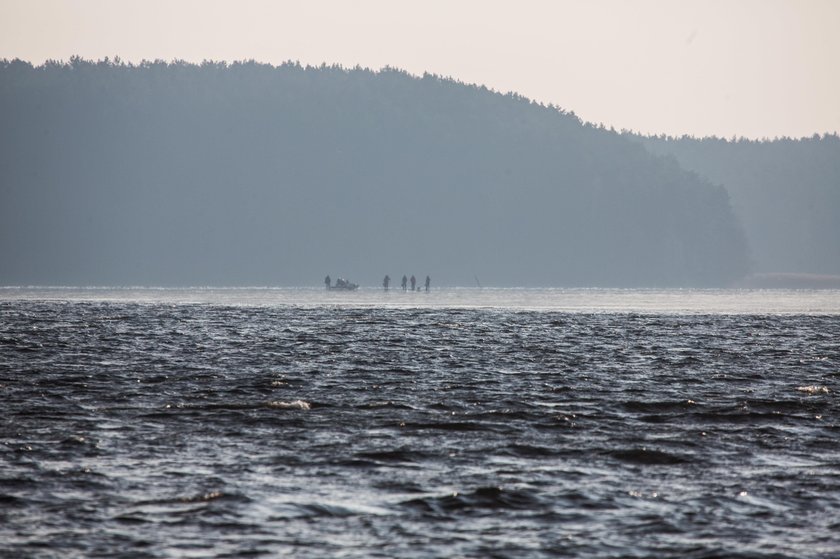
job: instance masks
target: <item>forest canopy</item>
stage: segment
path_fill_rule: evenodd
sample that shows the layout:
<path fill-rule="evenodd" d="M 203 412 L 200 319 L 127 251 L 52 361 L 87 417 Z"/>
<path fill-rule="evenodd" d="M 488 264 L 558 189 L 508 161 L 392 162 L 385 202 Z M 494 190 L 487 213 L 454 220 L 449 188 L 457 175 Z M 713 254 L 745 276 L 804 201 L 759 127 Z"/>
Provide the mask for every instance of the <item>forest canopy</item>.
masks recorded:
<path fill-rule="evenodd" d="M 345 275 L 370 286 L 386 275 L 431 274 L 437 284 L 470 285 L 478 276 L 485 285 L 626 286 L 728 286 L 749 271 L 748 245 L 723 183 L 683 169 L 675 158 L 652 155 L 639 140 L 587 124 L 565 110 L 433 75 L 413 76 L 399 70 L 301 66 L 296 64 L 145 62 L 138 65 L 74 58 L 68 63 L 51 62 L 37 67 L 17 60 L 0 62 L 0 285 L 317 285 L 326 273 Z"/>
<path fill-rule="evenodd" d="M 784 138 L 760 141 L 740 139 L 651 137 L 640 139 L 652 153 L 673 156 L 683 168 L 694 171 L 727 188 L 736 214 L 742 222 L 750 246 L 753 271 L 759 273 L 797 273 L 840 275 L 840 138 L 835 133 L 798 139 Z"/>

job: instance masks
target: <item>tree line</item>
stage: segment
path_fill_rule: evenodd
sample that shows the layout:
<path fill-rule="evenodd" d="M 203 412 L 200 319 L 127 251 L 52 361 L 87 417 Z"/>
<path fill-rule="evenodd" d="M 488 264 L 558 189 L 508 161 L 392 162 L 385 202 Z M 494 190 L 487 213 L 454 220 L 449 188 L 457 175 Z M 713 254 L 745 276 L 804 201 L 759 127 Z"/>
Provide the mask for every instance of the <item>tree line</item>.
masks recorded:
<path fill-rule="evenodd" d="M 723 183 L 684 169 L 676 158 L 655 156 L 638 140 L 582 122 L 574 113 L 434 75 L 412 76 L 400 70 L 302 66 L 297 64 L 147 62 L 137 65 L 77 58 L 36 66 L 17 60 L 0 63 L 0 284 L 137 285 L 317 285 L 328 269 L 366 285 L 377 285 L 388 269 L 430 270 L 439 285 L 471 285 L 477 275 L 485 285 L 630 286 L 727 286 L 749 271 L 748 245 Z"/>

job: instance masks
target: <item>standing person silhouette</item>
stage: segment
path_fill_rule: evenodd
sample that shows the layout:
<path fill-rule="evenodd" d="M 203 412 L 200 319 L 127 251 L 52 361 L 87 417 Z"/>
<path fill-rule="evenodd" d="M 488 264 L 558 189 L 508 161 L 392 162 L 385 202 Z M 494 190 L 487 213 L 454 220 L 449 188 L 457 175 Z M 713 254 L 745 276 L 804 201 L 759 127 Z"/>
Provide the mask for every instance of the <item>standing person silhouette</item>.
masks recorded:
<path fill-rule="evenodd" d="M 430 286 L 430 276 L 427 275 L 425 279 L 425 291 L 428 292 L 429 292 Z"/>
<path fill-rule="evenodd" d="M 331 279 L 329 275 L 327 275 L 324 280 L 325 285 L 328 290 L 331 288 Z"/>
<path fill-rule="evenodd" d="M 416 290 L 416 279 L 414 275 L 412 275 L 410 279 L 411 286 L 411 290 L 414 291 Z"/>
<path fill-rule="evenodd" d="M 389 275 L 386 274 L 383 281 L 383 287 L 385 291 L 389 290 L 390 279 Z"/>
<path fill-rule="evenodd" d="M 401 286 L 404 292 L 407 288 L 407 277 L 404 275 L 403 275 L 401 283 Z"/>

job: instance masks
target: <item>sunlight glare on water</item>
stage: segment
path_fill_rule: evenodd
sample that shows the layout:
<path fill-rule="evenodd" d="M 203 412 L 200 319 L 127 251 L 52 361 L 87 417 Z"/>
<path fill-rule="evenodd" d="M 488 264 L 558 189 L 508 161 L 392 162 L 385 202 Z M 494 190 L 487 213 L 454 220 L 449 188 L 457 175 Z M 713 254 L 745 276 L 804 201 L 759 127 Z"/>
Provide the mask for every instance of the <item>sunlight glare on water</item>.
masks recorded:
<path fill-rule="evenodd" d="M 0 300 L 23 300 L 156 303 L 183 304 L 211 304 L 266 307 L 287 306 L 315 307 L 324 306 L 401 308 L 490 308 L 590 313 L 697 314 L 811 314 L 840 315 L 840 290 L 730 289 L 637 289 L 531 288 L 434 288 L 430 291 L 404 292 L 398 289 L 364 288 L 351 292 L 327 291 L 322 288 L 112 288 L 28 288 L 0 287 Z"/>

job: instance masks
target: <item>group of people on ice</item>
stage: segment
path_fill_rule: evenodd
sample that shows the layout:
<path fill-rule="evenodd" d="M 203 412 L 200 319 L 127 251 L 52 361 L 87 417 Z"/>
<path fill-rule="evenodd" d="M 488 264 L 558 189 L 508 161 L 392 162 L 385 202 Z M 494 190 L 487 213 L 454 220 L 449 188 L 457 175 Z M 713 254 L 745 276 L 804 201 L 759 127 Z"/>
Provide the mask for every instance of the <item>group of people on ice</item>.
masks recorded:
<path fill-rule="evenodd" d="M 401 287 L 403 291 L 407 291 L 409 282 L 410 282 L 410 291 L 418 291 L 421 289 L 417 287 L 417 281 L 414 275 L 409 278 L 404 274 L 401 281 Z M 390 283 L 391 279 L 389 275 L 386 275 L 383 281 L 383 288 L 387 291 L 390 287 Z M 428 292 L 430 288 L 430 282 L 431 284 L 430 276 L 427 275 L 425 279 L 425 291 Z"/>
<path fill-rule="evenodd" d="M 327 275 L 324 280 L 325 285 L 327 290 L 354 290 L 358 288 L 358 284 L 350 282 L 342 278 L 338 278 L 333 286 L 330 275 Z M 417 286 L 417 281 L 414 275 L 409 278 L 403 274 L 401 285 L 403 291 L 407 291 L 410 282 L 410 291 L 419 291 L 422 289 Z M 385 275 L 383 282 L 383 288 L 389 291 L 391 279 L 389 275 Z M 431 280 L 428 274 L 425 279 L 425 291 L 429 293 Z"/>

